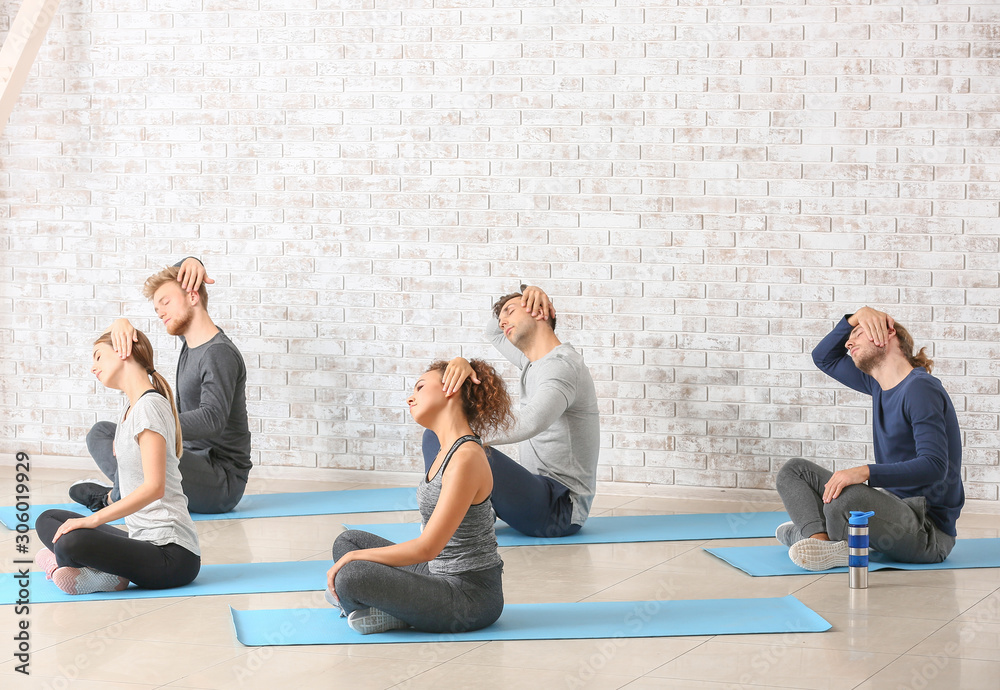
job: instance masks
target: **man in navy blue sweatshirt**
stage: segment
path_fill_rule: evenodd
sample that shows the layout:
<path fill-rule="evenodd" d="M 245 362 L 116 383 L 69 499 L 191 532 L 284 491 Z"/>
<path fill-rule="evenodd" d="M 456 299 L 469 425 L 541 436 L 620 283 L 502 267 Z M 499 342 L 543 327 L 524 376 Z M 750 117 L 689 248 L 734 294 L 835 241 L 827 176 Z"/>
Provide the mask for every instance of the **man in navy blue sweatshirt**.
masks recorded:
<path fill-rule="evenodd" d="M 915 355 L 912 337 L 887 314 L 865 306 L 853 315 L 845 316 L 813 351 L 813 360 L 820 369 L 845 386 L 871 396 L 875 463 L 832 472 L 800 457 L 788 461 L 779 472 L 775 485 L 792 520 L 778 527 L 776 538 L 790 548 L 789 557 L 800 567 L 815 571 L 848 565 L 847 528 L 850 511 L 875 511 L 869 523 L 870 547 L 899 562 L 930 563 L 943 562 L 955 544 L 957 520 L 965 501 L 961 475 L 961 438 L 955 408 L 939 380 L 930 375 L 933 363 L 922 350 Z"/>

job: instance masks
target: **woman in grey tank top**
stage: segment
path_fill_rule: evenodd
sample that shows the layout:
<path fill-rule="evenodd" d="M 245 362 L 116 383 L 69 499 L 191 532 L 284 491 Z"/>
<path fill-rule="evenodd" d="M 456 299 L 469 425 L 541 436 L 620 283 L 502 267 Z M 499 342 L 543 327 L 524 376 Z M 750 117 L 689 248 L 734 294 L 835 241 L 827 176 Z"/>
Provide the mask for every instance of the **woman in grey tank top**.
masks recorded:
<path fill-rule="evenodd" d="M 425 632 L 464 632 L 485 627 L 496 621 L 504 607 L 501 583 L 502 561 L 498 553 L 494 525 L 495 517 L 490 499 L 493 486 L 492 472 L 479 436 L 493 436 L 511 424 L 511 402 L 501 377 L 486 361 L 470 361 L 475 374 L 456 391 L 445 392 L 448 386 L 441 380 L 448 362 L 437 361 L 418 379 L 407 401 L 414 421 L 435 433 L 443 449 L 416 488 L 422 525 L 420 537 L 398 544 L 366 532 L 351 529 L 339 535 L 333 547 L 334 566 L 329 570 L 327 599 L 341 608 L 350 627 L 363 634 L 412 627 Z"/>

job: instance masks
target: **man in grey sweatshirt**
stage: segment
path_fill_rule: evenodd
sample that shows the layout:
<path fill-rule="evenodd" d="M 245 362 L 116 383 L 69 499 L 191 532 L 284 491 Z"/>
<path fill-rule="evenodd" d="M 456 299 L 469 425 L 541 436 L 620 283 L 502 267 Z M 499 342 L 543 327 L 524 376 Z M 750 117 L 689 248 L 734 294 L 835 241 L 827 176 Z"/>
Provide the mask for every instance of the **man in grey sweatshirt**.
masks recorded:
<path fill-rule="evenodd" d="M 191 257 L 148 278 L 143 289 L 168 333 L 181 338 L 182 346 L 177 365 L 175 389 L 184 450 L 179 462 L 183 488 L 191 513 L 221 513 L 231 511 L 242 498 L 252 465 L 250 459 L 251 441 L 246 406 L 246 367 L 241 353 L 223 331 L 214 324 L 207 311 L 208 296 L 204 283 L 212 283 L 199 260 Z M 79 482 L 70 488 L 70 498 L 95 511 L 120 498 L 117 461 L 114 449 L 116 425 L 110 422 L 98 422 L 87 435 L 88 449 L 100 468 L 112 482 L 112 487 L 93 482 Z M 113 347 L 122 358 L 128 357 L 136 337 L 134 327 L 125 318 L 116 320 L 111 329 Z"/>
<path fill-rule="evenodd" d="M 488 320 L 486 335 L 500 353 L 520 369 L 520 407 L 513 427 L 500 437 L 483 440 L 490 445 L 518 443 L 519 463 L 493 448 L 487 449 L 494 477 L 492 500 L 497 516 L 519 531 L 530 536 L 559 537 L 577 533 L 587 519 L 595 493 L 600 440 L 598 404 L 593 379 L 580 353 L 555 335 L 555 311 L 547 295 L 540 288 L 521 285 L 522 292 L 504 296 L 493 305 L 493 318 Z M 441 379 L 449 396 L 460 390 L 467 377 L 478 383 L 468 361 L 460 357 L 452 360 Z M 428 469 L 441 449 L 434 432 L 426 431 L 423 440 L 424 463 Z"/>

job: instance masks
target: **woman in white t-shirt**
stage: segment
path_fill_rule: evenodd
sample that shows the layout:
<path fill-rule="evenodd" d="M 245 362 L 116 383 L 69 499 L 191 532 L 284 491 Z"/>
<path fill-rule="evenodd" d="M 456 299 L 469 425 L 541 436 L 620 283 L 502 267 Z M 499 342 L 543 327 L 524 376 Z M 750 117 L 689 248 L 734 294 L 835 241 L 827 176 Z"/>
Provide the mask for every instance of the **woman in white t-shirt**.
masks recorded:
<path fill-rule="evenodd" d="M 126 358 L 117 355 L 107 331 L 94 343 L 92 372 L 105 387 L 123 391 L 127 398 L 118 422 L 114 445 L 118 463 L 122 498 L 86 517 L 66 510 L 46 510 L 36 521 L 37 534 L 46 547 L 36 555 L 36 562 L 61 590 L 71 594 L 124 590 L 131 582 L 140 588 L 161 589 L 182 586 L 196 579 L 201 563 L 197 534 L 187 508 L 187 499 L 182 490 L 178 459 L 182 451 L 181 429 L 170 385 L 153 367 L 153 350 L 147 337 L 136 330 L 137 341 Z M 105 524 L 123 517 L 129 534 Z"/>

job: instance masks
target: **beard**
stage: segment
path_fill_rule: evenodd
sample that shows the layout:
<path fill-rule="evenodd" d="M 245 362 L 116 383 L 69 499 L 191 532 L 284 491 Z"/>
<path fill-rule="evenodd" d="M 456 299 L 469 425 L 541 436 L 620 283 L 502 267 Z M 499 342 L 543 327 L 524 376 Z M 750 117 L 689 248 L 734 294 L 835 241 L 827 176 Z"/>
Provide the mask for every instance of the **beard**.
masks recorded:
<path fill-rule="evenodd" d="M 194 307 L 187 305 L 184 311 L 180 314 L 172 318 L 166 326 L 167 334 L 174 335 L 183 335 L 193 318 Z"/>
<path fill-rule="evenodd" d="M 525 323 L 520 329 L 516 328 L 512 333 L 509 341 L 522 352 L 531 345 L 534 334 L 534 329 L 530 323 Z"/>
<path fill-rule="evenodd" d="M 880 365 L 887 355 L 887 348 L 874 348 L 859 355 L 855 360 L 855 364 L 858 369 L 867 374 L 871 375 L 874 370 Z"/>

